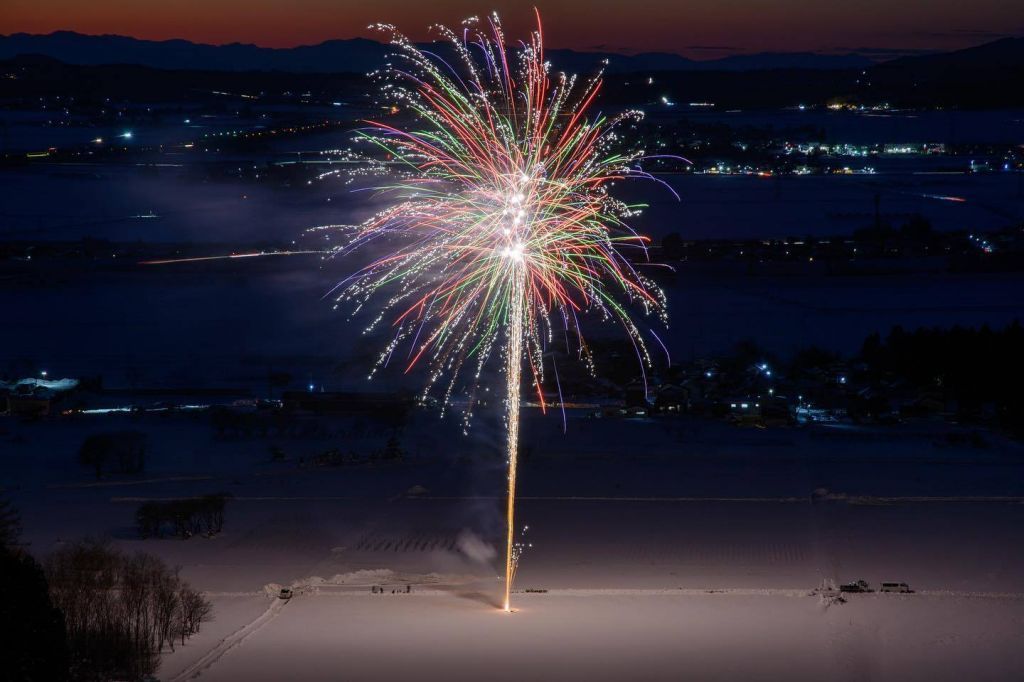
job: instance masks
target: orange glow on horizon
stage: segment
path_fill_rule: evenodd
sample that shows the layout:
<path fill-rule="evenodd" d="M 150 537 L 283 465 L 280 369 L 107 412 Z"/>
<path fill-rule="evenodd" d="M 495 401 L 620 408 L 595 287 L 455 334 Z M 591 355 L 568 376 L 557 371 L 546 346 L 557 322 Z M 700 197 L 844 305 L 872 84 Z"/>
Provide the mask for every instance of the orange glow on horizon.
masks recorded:
<path fill-rule="evenodd" d="M 895 6 L 886 0 L 866 0 L 858 5 L 799 0 L 737 0 L 726 7 L 716 0 L 692 0 L 684 6 L 672 0 L 649 0 L 640 8 L 612 0 L 535 0 L 546 19 L 548 44 L 555 47 L 616 52 L 659 51 L 676 52 L 695 59 L 714 58 L 736 53 L 809 50 L 837 53 L 861 48 L 926 49 L 955 49 L 992 40 L 1003 34 L 1024 31 L 1013 3 L 985 0 L 966 5 L 936 7 L 930 0 L 908 0 Z M 503 16 L 509 35 L 522 35 L 533 19 L 528 5 L 504 0 L 481 4 L 478 0 L 438 0 L 430 4 L 407 0 L 379 0 L 373 4 L 331 0 L 183 0 L 139 3 L 126 0 L 95 0 L 89 4 L 77 0 L 5 0 L 0 6 L 0 33 L 48 33 L 59 29 L 91 34 L 119 34 L 154 40 L 181 38 L 197 42 L 217 44 L 241 42 L 270 47 L 288 47 L 356 37 L 376 37 L 365 27 L 374 22 L 394 22 L 416 41 L 432 38 L 426 27 L 437 22 L 453 24 L 464 17 L 495 9 Z"/>

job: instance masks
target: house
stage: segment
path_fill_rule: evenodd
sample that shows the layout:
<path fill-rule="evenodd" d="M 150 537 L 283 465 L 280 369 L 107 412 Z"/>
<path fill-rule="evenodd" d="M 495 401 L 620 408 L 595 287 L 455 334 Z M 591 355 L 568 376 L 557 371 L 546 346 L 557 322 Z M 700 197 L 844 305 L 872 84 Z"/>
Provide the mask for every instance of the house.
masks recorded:
<path fill-rule="evenodd" d="M 690 393 L 689 389 L 678 384 L 670 383 L 662 384 L 656 391 L 655 398 L 655 408 L 658 412 L 665 413 L 684 413 L 689 411 Z"/>

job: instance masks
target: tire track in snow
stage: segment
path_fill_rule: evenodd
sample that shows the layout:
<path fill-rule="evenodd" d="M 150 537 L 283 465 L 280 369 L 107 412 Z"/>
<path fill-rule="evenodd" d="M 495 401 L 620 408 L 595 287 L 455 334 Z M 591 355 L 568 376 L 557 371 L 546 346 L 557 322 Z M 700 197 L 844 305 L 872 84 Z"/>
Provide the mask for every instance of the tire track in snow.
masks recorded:
<path fill-rule="evenodd" d="M 251 622 L 224 638 L 209 651 L 174 677 L 169 678 L 168 682 L 184 682 L 199 676 L 219 661 L 222 657 L 256 633 L 277 617 L 290 600 L 284 600 L 275 597 L 265 612 Z"/>

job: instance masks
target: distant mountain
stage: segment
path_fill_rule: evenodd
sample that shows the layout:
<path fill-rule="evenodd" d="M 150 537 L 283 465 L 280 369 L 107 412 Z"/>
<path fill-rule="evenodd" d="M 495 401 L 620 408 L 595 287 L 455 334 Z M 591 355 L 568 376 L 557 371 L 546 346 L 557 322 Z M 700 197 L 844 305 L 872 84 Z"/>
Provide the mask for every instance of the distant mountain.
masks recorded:
<path fill-rule="evenodd" d="M 23 55 L 45 55 L 69 64 L 88 65 L 131 64 L 171 70 L 256 71 L 279 71 L 299 73 L 320 73 L 365 72 L 381 67 L 392 47 L 368 39 L 330 40 L 319 44 L 292 48 L 267 48 L 249 44 L 208 45 L 182 40 L 150 41 L 115 35 L 87 35 L 69 31 L 59 31 L 46 35 L 18 33 L 0 37 L 0 60 Z M 558 69 L 584 73 L 594 70 L 602 60 L 607 60 L 609 73 L 664 71 L 741 71 L 775 69 L 832 69 L 861 68 L 875 62 L 860 54 L 826 55 L 811 53 L 770 53 L 732 56 L 716 60 L 696 61 L 671 53 L 643 53 L 632 55 L 554 49 L 546 53 Z"/>
<path fill-rule="evenodd" d="M 602 52 L 587 52 L 568 49 L 545 49 L 545 56 L 557 69 L 575 73 L 588 73 L 599 67 L 603 61 L 607 62 L 606 71 L 610 73 L 628 73 L 632 72 L 690 70 L 697 68 L 703 63 L 672 53 L 642 53 L 631 55 Z"/>
<path fill-rule="evenodd" d="M 745 71 L 779 69 L 837 70 L 861 68 L 875 65 L 877 61 L 856 53 L 831 55 L 806 52 L 798 53 L 764 53 L 749 55 L 735 55 L 713 61 L 713 70 L 732 71 Z M 709 62 L 698 62 L 703 65 Z"/>
<path fill-rule="evenodd" d="M 954 53 L 904 58 L 866 68 L 814 69 L 798 60 L 795 68 L 779 68 L 779 55 L 759 62 L 738 58 L 717 61 L 720 71 L 694 67 L 685 58 L 673 55 L 608 56 L 612 67 L 602 92 L 603 106 L 645 107 L 665 96 L 683 102 L 714 102 L 718 109 L 787 107 L 802 103 L 846 102 L 853 105 L 887 103 L 894 107 L 952 107 L 974 109 L 1024 107 L 1024 49 L 1024 39 L 1009 39 Z M 185 69 L 157 68 L 135 64 L 72 65 L 56 58 L 35 54 L 0 60 L 0 75 L 6 74 L 0 92 L 2 100 L 29 102 L 58 93 L 85 102 L 102 102 L 106 97 L 141 102 L 173 102 L 220 101 L 225 93 L 258 93 L 265 102 L 293 102 L 296 93 L 309 93 L 314 102 L 369 100 L 363 72 L 379 64 L 361 64 L 349 54 L 331 63 L 349 64 L 348 71 L 322 66 L 325 72 L 268 70 L 282 62 L 260 61 L 261 70 L 233 70 L 209 59 Z M 587 73 L 603 55 L 558 50 L 551 58 L 562 69 Z M 647 73 L 659 69 L 654 87 L 638 87 L 638 79 L 628 72 L 629 64 L 638 65 Z M 443 46 L 434 45 L 433 52 L 449 58 Z M 366 40 L 371 49 L 386 51 L 384 47 Z"/>
<path fill-rule="evenodd" d="M 981 108 L 1024 101 L 1024 38 L 1009 37 L 979 46 L 947 53 L 901 58 L 877 65 L 868 71 L 868 92 L 877 96 L 888 93 L 893 99 L 913 105 L 920 104 L 938 105 L 951 104 Z"/>
<path fill-rule="evenodd" d="M 951 107 L 978 109 L 1024 106 L 1024 38 L 1007 38 L 980 46 L 948 53 L 905 57 L 871 66 L 826 70 L 808 69 L 798 61 L 790 68 L 781 67 L 781 62 L 761 61 L 763 68 L 726 68 L 716 71 L 688 69 L 662 73 L 657 79 L 657 93 L 684 93 L 688 101 L 714 102 L 720 108 L 791 106 L 801 102 L 823 103 L 832 101 L 859 104 L 887 103 L 894 107 Z M 604 92 L 605 101 L 631 105 L 644 96 L 629 76 L 610 77 Z M 751 61 L 736 57 L 717 61 L 719 65 L 732 63 L 734 67 L 747 67 Z"/>
<path fill-rule="evenodd" d="M 10 58 L 20 55 L 35 54 L 48 56 L 69 64 L 88 65 L 130 64 L 172 70 L 249 71 L 281 71 L 319 73 L 340 72 L 365 72 L 379 67 L 390 50 L 383 44 L 366 39 L 334 40 L 315 45 L 284 49 L 267 48 L 249 44 L 208 45 L 182 40 L 150 41 L 115 35 L 86 35 L 69 31 L 59 31 L 46 35 L 19 33 L 0 37 L 0 58 Z"/>
<path fill-rule="evenodd" d="M 697 61 L 670 53 L 641 53 L 633 55 L 625 55 L 609 53 L 581 52 L 555 49 L 546 51 L 558 67 L 567 71 L 582 72 L 592 69 L 597 62 L 603 59 L 608 61 L 607 72 L 612 73 L 663 71 L 749 71 L 781 69 L 835 70 L 873 66 L 876 62 L 863 55 L 855 54 L 831 55 L 804 52 L 800 53 L 762 53 L 747 55 L 735 55 L 718 59 Z"/>
<path fill-rule="evenodd" d="M 1024 67 L 1024 37 L 1007 37 L 982 45 L 951 52 L 899 58 L 885 63 L 885 70 L 923 73 L 951 70 L 957 72 L 982 68 L 992 68 L 999 69 Z"/>

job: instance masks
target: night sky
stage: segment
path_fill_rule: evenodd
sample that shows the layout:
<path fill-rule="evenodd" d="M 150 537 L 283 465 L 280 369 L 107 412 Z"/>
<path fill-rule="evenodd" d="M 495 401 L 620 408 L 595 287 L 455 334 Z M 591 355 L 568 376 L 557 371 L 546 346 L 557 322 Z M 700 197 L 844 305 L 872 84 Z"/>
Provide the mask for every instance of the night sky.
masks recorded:
<path fill-rule="evenodd" d="M 655 50 L 677 52 L 696 59 L 763 51 L 873 52 L 878 57 L 922 51 L 956 49 L 987 42 L 1008 34 L 1024 34 L 1024 5 L 1017 0 L 902 0 L 861 0 L 857 2 L 818 0 L 581 0 L 538 0 L 549 46 L 623 52 Z M 44 33 L 64 29 L 93 34 L 112 33 L 151 39 L 183 38 L 206 43 L 246 42 L 277 48 L 316 43 L 327 39 L 372 35 L 365 26 L 378 21 L 395 23 L 416 40 L 428 37 L 425 27 L 434 22 L 453 24 L 463 17 L 498 9 L 511 35 L 521 35 L 531 18 L 530 3 L 501 0 L 482 3 L 478 0 L 358 0 L 168 0 L 4 0 L 0 5 L 0 33 Z"/>

